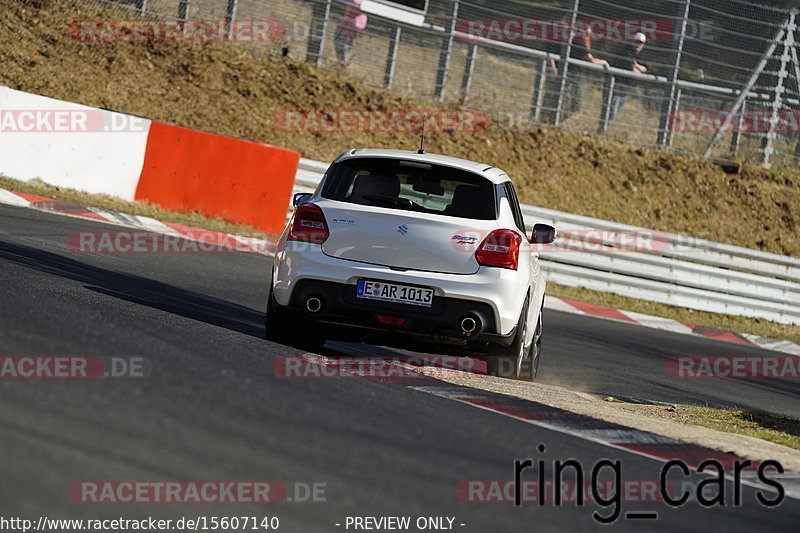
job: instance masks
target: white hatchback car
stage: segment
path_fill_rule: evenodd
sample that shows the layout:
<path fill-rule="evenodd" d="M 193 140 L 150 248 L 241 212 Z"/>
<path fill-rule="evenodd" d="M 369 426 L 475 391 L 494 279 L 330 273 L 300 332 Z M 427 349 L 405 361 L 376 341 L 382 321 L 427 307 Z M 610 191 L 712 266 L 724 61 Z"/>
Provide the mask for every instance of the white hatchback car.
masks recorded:
<path fill-rule="evenodd" d="M 266 319 L 266 339 L 303 348 L 314 348 L 333 338 L 430 352 L 433 344 L 437 351 L 485 356 L 492 374 L 533 380 L 536 376 L 541 350 L 542 318 L 545 284 L 532 243 L 550 243 L 556 238 L 553 226 L 536 224 L 529 242 L 514 186 L 505 172 L 489 165 L 433 154 L 392 150 L 360 149 L 343 153 L 333 162 L 314 193 L 294 195 L 295 210 L 276 247 Z"/>

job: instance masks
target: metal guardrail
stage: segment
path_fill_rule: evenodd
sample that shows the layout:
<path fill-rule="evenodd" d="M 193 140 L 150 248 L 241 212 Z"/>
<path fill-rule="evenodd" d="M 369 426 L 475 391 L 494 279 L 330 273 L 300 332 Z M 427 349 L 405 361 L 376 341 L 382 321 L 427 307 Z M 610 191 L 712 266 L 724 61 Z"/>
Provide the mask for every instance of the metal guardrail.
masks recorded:
<path fill-rule="evenodd" d="M 559 284 L 615 293 L 620 295 L 708 312 L 763 318 L 785 324 L 800 324 L 800 259 L 676 234 L 658 232 L 638 227 L 523 204 L 522 208 L 529 230 L 536 223 L 547 223 L 556 227 L 563 237 L 577 231 L 583 238 L 581 242 L 565 243 L 556 251 L 540 252 L 541 266 L 548 280 Z M 302 158 L 295 180 L 295 192 L 301 192 L 315 189 L 329 164 Z M 621 234 L 648 235 L 651 251 L 644 253 L 614 237 Z"/>

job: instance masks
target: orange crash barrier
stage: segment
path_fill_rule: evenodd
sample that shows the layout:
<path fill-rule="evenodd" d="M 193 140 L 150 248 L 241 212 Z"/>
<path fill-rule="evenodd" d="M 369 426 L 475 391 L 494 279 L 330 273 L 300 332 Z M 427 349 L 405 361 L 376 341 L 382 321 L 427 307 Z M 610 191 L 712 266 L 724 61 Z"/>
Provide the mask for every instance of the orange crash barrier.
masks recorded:
<path fill-rule="evenodd" d="M 142 173 L 136 190 L 135 199 L 173 210 L 196 211 L 208 216 L 217 216 L 230 221 L 249 224 L 267 233 L 278 234 L 282 231 L 300 157 L 298 152 L 269 145 L 218 135 L 157 122 L 153 122 L 150 128 Z"/>

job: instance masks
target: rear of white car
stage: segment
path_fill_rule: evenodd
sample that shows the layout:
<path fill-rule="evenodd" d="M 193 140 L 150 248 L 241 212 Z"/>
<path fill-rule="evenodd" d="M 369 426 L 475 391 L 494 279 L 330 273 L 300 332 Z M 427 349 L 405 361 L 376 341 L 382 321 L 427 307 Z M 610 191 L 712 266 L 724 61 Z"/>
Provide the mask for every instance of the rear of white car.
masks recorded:
<path fill-rule="evenodd" d="M 289 344 L 312 347 L 332 338 L 430 351 L 488 354 L 493 371 L 505 375 L 535 378 L 541 332 L 541 311 L 545 286 L 536 258 L 526 237 L 521 213 L 510 179 L 498 168 L 444 156 L 389 150 L 351 150 L 335 159 L 313 196 L 302 198 L 277 246 L 267 316 L 267 338 Z"/>

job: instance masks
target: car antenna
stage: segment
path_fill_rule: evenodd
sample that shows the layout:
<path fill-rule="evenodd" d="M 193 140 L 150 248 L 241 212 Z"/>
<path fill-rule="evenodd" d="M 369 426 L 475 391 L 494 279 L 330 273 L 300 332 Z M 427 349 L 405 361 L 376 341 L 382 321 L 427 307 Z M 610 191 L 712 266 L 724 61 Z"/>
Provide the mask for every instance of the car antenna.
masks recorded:
<path fill-rule="evenodd" d="M 417 153 L 420 154 L 425 154 L 424 148 L 425 138 L 425 121 L 426 117 L 427 116 L 423 115 L 423 121 L 421 138 L 420 147 Z"/>

